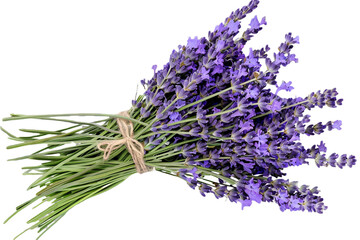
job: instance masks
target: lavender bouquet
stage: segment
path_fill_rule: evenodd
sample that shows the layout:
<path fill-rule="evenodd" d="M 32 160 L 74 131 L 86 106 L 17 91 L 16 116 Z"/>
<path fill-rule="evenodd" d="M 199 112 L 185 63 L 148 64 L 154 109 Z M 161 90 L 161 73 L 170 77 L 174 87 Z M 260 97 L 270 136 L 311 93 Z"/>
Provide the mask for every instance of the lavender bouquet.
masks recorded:
<path fill-rule="evenodd" d="M 276 82 L 279 69 L 299 60 L 291 52 L 294 45 L 299 43 L 299 39 L 290 33 L 285 35 L 285 40 L 274 54 L 269 54 L 270 48 L 251 49 L 246 54 L 243 50 L 248 41 L 267 24 L 265 18 L 259 19 L 255 16 L 247 29 L 240 33 L 240 21 L 257 7 L 259 0 L 251 0 L 248 5 L 234 12 L 204 38 L 189 38 L 187 45 L 180 45 L 178 50 L 173 50 L 168 63 L 160 70 L 153 66 L 154 74 L 150 80 L 141 80 L 146 92 L 133 100 L 131 109 L 117 114 L 96 114 L 12 115 L 3 121 L 33 119 L 67 122 L 69 127 L 55 131 L 26 129 L 19 130 L 33 135 L 18 137 L 1 128 L 11 139 L 20 142 L 7 148 L 11 149 L 28 145 L 41 144 L 47 145 L 32 154 L 10 160 L 34 159 L 40 165 L 25 167 L 25 175 L 39 175 L 38 179 L 30 185 L 29 190 L 40 186 L 41 190 L 33 198 L 18 206 L 15 212 L 7 221 L 21 210 L 34 203 L 51 202 L 50 206 L 27 222 L 33 224 L 26 230 L 38 228 L 42 235 L 72 208 L 87 199 L 112 189 L 133 174 L 154 170 L 183 179 L 192 189 L 198 189 L 201 195 L 213 194 L 217 198 L 227 197 L 231 202 L 241 203 L 242 207 L 249 206 L 254 202 L 273 202 L 279 205 L 280 210 L 322 212 L 326 209 L 317 187 L 311 188 L 283 178 L 285 168 L 315 162 L 317 166 L 351 167 L 357 162 L 353 155 L 326 154 L 327 149 L 323 142 L 306 149 L 300 141 L 301 135 L 321 134 L 326 130 L 341 129 L 341 120 L 310 124 L 310 116 L 305 111 L 326 106 L 334 108 L 342 103 L 335 88 L 309 93 L 307 97 L 283 98 L 278 95 L 279 91 L 292 91 L 291 82 Z M 73 119 L 74 116 L 97 116 L 99 120 L 92 122 L 83 122 Z M 268 87 L 274 85 L 275 91 Z"/>

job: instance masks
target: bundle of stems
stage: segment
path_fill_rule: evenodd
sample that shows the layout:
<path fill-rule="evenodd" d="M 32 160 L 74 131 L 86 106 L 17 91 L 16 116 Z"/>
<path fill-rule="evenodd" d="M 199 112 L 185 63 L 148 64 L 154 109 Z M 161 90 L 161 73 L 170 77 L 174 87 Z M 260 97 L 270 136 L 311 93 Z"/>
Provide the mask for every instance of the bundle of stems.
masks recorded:
<path fill-rule="evenodd" d="M 96 146 L 100 142 L 104 140 L 114 140 L 122 138 L 116 123 L 116 117 L 133 122 L 135 137 L 140 140 L 151 135 L 152 131 L 148 128 L 149 124 L 136 119 L 139 115 L 139 110 L 131 108 L 131 118 L 113 114 L 101 114 L 89 113 L 42 115 L 25 115 L 13 114 L 9 117 L 2 120 L 7 121 L 30 119 L 57 121 L 71 123 L 70 127 L 53 131 L 29 129 L 19 129 L 23 132 L 34 134 L 30 136 L 16 137 L 1 127 L 2 131 L 8 135 L 10 139 L 20 143 L 8 146 L 7 149 L 12 149 L 24 146 L 43 144 L 47 146 L 29 155 L 8 160 L 15 161 L 26 159 L 41 160 L 41 165 L 23 167 L 25 175 L 39 175 L 38 179 L 29 186 L 28 190 L 38 187 L 42 188 L 33 198 L 19 205 L 16 210 L 5 222 L 9 221 L 16 214 L 30 205 L 40 202 L 37 206 L 45 202 L 50 202 L 51 206 L 26 222 L 32 225 L 18 236 L 31 229 L 39 228 L 39 238 L 73 207 L 89 198 L 105 192 L 113 188 L 137 172 L 131 156 L 124 145 L 112 152 L 108 160 L 103 160 L 103 155 Z M 161 143 L 154 148 L 148 149 L 151 143 L 145 146 L 146 153 L 144 157 L 147 166 L 151 166 L 158 171 L 180 178 L 178 173 L 180 169 L 191 168 L 186 163 L 186 158 L 179 158 L 181 152 L 174 149 L 190 142 L 196 142 L 199 138 L 166 146 L 169 139 L 180 133 L 171 133 L 164 131 Z M 198 167 L 198 171 L 202 176 L 198 181 L 213 185 L 218 185 L 210 177 L 217 177 L 233 185 L 237 182 L 233 179 L 222 176 L 219 171 Z M 58 117 L 72 117 L 75 116 L 92 116 L 104 118 L 93 122 L 82 122 L 69 119 L 63 119 Z"/>
<path fill-rule="evenodd" d="M 172 52 L 168 61 L 160 71 L 153 65 L 154 75 L 149 81 L 141 80 L 145 92 L 133 101 L 127 115 L 121 114 L 88 114 L 12 115 L 3 121 L 30 119 L 57 121 L 69 123 L 69 127 L 54 131 L 26 129 L 19 129 L 31 136 L 18 137 L 1 128 L 16 144 L 8 146 L 8 149 L 41 144 L 46 146 L 32 154 L 16 158 L 11 161 L 33 159 L 40 165 L 24 167 L 25 175 L 40 175 L 28 188 L 41 188 L 33 198 L 18 206 L 15 212 L 7 221 L 30 204 L 50 202 L 50 206 L 28 221 L 32 225 L 26 230 L 38 228 L 41 236 L 73 207 L 89 198 L 108 191 L 139 171 L 128 144 L 103 149 L 98 145 L 131 141 L 143 147 L 138 152 L 145 167 L 183 179 L 191 188 L 199 190 L 201 195 L 212 194 L 217 198 L 227 197 L 231 202 L 240 203 L 244 206 L 250 206 L 254 202 L 274 202 L 279 205 L 280 210 L 322 212 L 327 209 L 316 187 L 310 189 L 308 185 L 298 186 L 296 181 L 291 182 L 280 177 L 287 175 L 282 171 L 288 167 L 308 164 L 307 159 L 312 159 L 318 167 L 352 167 L 356 161 L 355 157 L 333 153 L 329 156 L 324 153 L 328 150 L 323 142 L 306 149 L 300 141 L 301 135 L 321 134 L 326 130 L 341 129 L 341 120 L 309 124 L 310 116 L 305 111 L 326 106 L 334 108 L 342 104 L 342 99 L 337 98 L 338 93 L 335 88 L 309 93 L 307 97 L 285 98 L 279 96 L 279 91 L 292 91 L 291 82 L 277 83 L 276 79 L 280 69 L 298 60 L 291 52 L 294 45 L 299 43 L 299 38 L 289 33 L 274 53 L 268 56 L 269 46 L 258 49 L 250 48 L 248 54 L 244 54 L 244 46 L 267 24 L 265 17 L 260 20 L 255 16 L 250 22 L 249 27 L 237 37 L 241 28 L 240 21 L 257 7 L 259 0 L 251 0 L 248 5 L 233 12 L 205 38 L 189 38 L 187 44 Z M 121 121 L 132 122 L 128 136 L 122 136 Z M 72 119 L 73 117 L 100 117 L 99 121 L 83 122 Z M 274 93 L 268 86 L 277 87 Z"/>

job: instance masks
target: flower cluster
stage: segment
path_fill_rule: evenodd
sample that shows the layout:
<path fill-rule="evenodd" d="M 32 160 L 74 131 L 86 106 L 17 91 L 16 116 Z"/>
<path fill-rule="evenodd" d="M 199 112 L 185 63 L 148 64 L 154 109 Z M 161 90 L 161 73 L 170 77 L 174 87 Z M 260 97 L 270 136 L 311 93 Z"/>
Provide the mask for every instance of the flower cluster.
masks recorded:
<path fill-rule="evenodd" d="M 243 207 L 250 206 L 252 202 L 276 202 L 282 210 L 306 210 L 321 213 L 326 207 L 316 188 L 310 189 L 305 185 L 298 187 L 297 183 L 282 179 L 284 168 L 308 164 L 308 159 L 312 159 L 317 166 L 352 167 L 356 161 L 354 156 L 340 155 L 334 153 L 326 155 L 327 148 L 323 142 L 306 149 L 299 140 L 302 135 L 322 134 L 325 130 L 341 129 L 341 121 L 330 121 L 326 123 L 309 124 L 310 116 L 305 111 L 326 106 L 334 108 L 342 104 L 342 99 L 338 99 L 336 89 L 330 89 L 314 92 L 305 97 L 291 98 L 282 98 L 277 94 L 281 91 L 289 91 L 293 89 L 291 81 L 278 83 L 276 79 L 280 69 L 298 60 L 292 52 L 293 46 L 299 43 L 299 39 L 288 32 L 275 53 L 269 55 L 270 47 L 266 46 L 260 49 L 244 48 L 250 39 L 267 24 L 266 19 L 254 17 L 245 31 L 241 32 L 241 20 L 256 8 L 260 1 L 252 0 L 248 5 L 234 12 L 204 38 L 188 38 L 187 45 L 181 46 L 172 52 L 168 63 L 160 70 L 153 66 L 154 76 L 149 80 L 141 81 L 146 90 L 144 96 L 133 101 L 133 113 L 138 112 L 139 116 L 132 114 L 140 120 L 150 124 L 140 131 L 139 139 L 143 139 L 148 156 L 155 156 L 164 163 L 163 168 L 159 166 L 157 170 L 177 175 L 186 181 L 190 187 L 199 189 L 201 194 L 213 193 L 216 198 L 226 197 L 233 202 L 241 202 Z M 276 86 L 276 91 L 270 91 L 269 85 Z"/>
<path fill-rule="evenodd" d="M 327 209 L 316 187 L 312 188 L 284 178 L 284 168 L 312 163 L 319 167 L 351 167 L 357 162 L 354 155 L 328 153 L 324 141 L 307 148 L 300 142 L 301 137 L 321 134 L 326 131 L 341 130 L 342 121 L 338 120 L 314 123 L 310 122 L 309 110 L 326 107 L 335 108 L 343 103 L 335 88 L 313 92 L 304 97 L 288 98 L 281 97 L 280 91 L 293 91 L 292 82 L 276 81 L 280 69 L 298 60 L 292 50 L 300 38 L 288 33 L 275 52 L 271 53 L 268 45 L 259 49 L 248 47 L 248 43 L 267 23 L 265 18 L 252 17 L 248 27 L 243 30 L 241 21 L 258 6 L 259 0 L 251 0 L 248 5 L 234 12 L 205 37 L 189 38 L 186 45 L 181 45 L 171 53 L 169 61 L 160 69 L 153 65 L 154 76 L 149 80 L 141 80 L 146 92 L 133 100 L 131 110 L 116 115 L 93 113 L 32 115 L 14 114 L 2 120 L 38 119 L 67 122 L 71 127 L 51 131 L 21 128 L 20 131 L 34 135 L 18 137 L 1 128 L 16 144 L 8 146 L 8 149 L 43 143 L 47 146 L 29 155 L 18 157 L 11 160 L 36 159 L 37 166 L 24 167 L 26 175 L 40 175 L 28 188 L 42 188 L 33 198 L 18 206 L 15 212 L 6 221 L 35 202 L 49 202 L 50 206 L 28 221 L 33 224 L 29 229 L 39 228 L 40 236 L 47 231 L 73 207 L 89 198 L 105 192 L 121 183 L 130 176 L 140 171 L 137 164 L 141 163 L 146 170 L 152 169 L 183 179 L 192 189 L 198 189 L 202 196 L 212 194 L 217 198 L 226 198 L 245 207 L 255 202 L 273 202 L 279 205 L 281 211 L 305 211 L 321 213 Z M 75 121 L 74 116 L 92 116 L 107 118 L 91 122 Z M 105 149 L 98 147 L 106 145 Z"/>
<path fill-rule="evenodd" d="M 312 92 L 304 97 L 284 98 L 280 92 L 293 90 L 292 82 L 277 81 L 279 70 L 298 60 L 292 50 L 300 38 L 288 33 L 275 52 L 271 53 L 268 45 L 259 49 L 248 47 L 248 43 L 267 23 L 265 18 L 252 17 L 248 27 L 243 30 L 241 21 L 258 6 L 259 0 L 251 0 L 248 5 L 234 12 L 205 37 L 189 38 L 186 45 L 181 45 L 171 53 L 169 61 L 160 69 L 153 65 L 154 76 L 149 80 L 141 80 L 146 92 L 133 100 L 131 110 L 116 115 L 91 113 L 31 115 L 13 114 L 4 120 L 36 119 L 66 122 L 70 127 L 51 131 L 21 128 L 20 131 L 33 135 L 18 137 L 1 128 L 16 144 L 8 146 L 9 149 L 38 144 L 47 146 L 29 155 L 18 157 L 11 160 L 34 159 L 38 165 L 25 167 L 25 175 L 40 175 L 28 188 L 42 188 L 33 198 L 18 206 L 15 211 L 6 221 L 22 210 L 38 201 L 47 202 L 51 204 L 27 222 L 33 224 L 29 229 L 39 228 L 40 236 L 47 231 L 73 207 L 89 198 L 105 192 L 121 183 L 130 176 L 138 172 L 142 173 L 151 169 L 183 179 L 193 189 L 198 189 L 202 196 L 212 194 L 217 198 L 226 198 L 245 207 L 255 202 L 273 202 L 279 205 L 281 211 L 305 211 L 321 213 L 327 209 L 316 187 L 312 188 L 284 178 L 284 168 L 312 163 L 319 167 L 351 167 L 357 162 L 354 155 L 328 153 L 324 141 L 307 148 L 300 141 L 301 137 L 321 134 L 326 131 L 341 130 L 342 121 L 338 120 L 314 123 L 310 122 L 309 110 L 326 107 L 335 108 L 343 103 L 335 88 Z M 71 117 L 94 116 L 104 118 L 93 122 L 77 121 Z M 146 171 L 139 170 L 139 162 Z"/>

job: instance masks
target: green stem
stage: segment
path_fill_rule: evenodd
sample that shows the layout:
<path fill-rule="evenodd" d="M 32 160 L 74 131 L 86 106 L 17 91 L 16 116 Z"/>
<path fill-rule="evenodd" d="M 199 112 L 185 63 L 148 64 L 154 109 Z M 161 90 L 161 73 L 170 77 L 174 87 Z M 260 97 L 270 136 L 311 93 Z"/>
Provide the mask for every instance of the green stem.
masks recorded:
<path fill-rule="evenodd" d="M 222 115 L 228 113 L 234 112 L 235 111 L 239 109 L 237 108 L 233 108 L 228 110 L 227 110 L 212 114 L 208 115 L 206 115 L 206 118 L 217 116 Z"/>
<path fill-rule="evenodd" d="M 149 125 L 145 123 L 132 118 L 129 118 L 121 115 L 115 114 L 109 114 L 89 113 L 73 113 L 71 114 L 59 114 L 39 115 L 24 115 L 12 114 L 12 116 L 11 117 L 3 118 L 3 121 L 19 120 L 24 119 L 30 119 L 28 118 L 34 119 L 49 118 L 56 117 L 75 116 L 100 116 L 114 118 L 119 118 L 123 119 L 142 125 L 146 126 Z"/>
<path fill-rule="evenodd" d="M 280 112 L 281 111 L 283 110 L 286 109 L 300 105 L 301 105 L 308 102 L 310 100 L 307 100 L 294 104 L 281 108 Z M 251 119 L 255 119 L 266 116 L 275 112 L 272 111 L 269 111 L 263 114 L 252 117 Z"/>
<path fill-rule="evenodd" d="M 232 86 L 230 87 L 218 92 L 203 98 L 199 100 L 189 104 L 182 107 L 175 111 L 177 111 L 178 112 L 183 110 L 200 103 L 204 101 L 208 100 L 212 98 L 227 92 L 231 90 L 234 90 L 235 88 L 236 87 Z M 257 78 L 254 78 L 240 84 L 240 86 L 245 85 L 252 82 L 257 80 Z"/>
<path fill-rule="evenodd" d="M 178 112 L 186 109 L 197 104 L 198 104 L 202 102 L 210 99 L 217 96 L 234 89 L 234 87 L 230 87 L 226 89 L 213 94 L 203 98 L 199 100 L 184 106 L 176 110 Z"/>
<path fill-rule="evenodd" d="M 171 145 L 157 150 L 151 150 L 145 155 L 148 156 L 152 156 L 162 152 L 167 152 L 169 150 L 173 149 L 178 146 L 179 146 L 189 143 L 196 142 L 202 138 L 197 138 L 189 140 L 174 144 Z"/>

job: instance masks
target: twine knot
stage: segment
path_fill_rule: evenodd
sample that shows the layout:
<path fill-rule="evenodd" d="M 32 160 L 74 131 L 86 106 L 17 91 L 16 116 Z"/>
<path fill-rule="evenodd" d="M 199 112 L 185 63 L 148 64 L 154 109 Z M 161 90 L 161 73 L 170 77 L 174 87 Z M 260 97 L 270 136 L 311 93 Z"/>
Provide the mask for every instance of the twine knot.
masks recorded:
<path fill-rule="evenodd" d="M 125 145 L 133 160 L 138 173 L 144 173 L 153 169 L 145 165 L 144 158 L 144 148 L 143 144 L 136 140 L 133 135 L 133 124 L 131 121 L 121 118 L 116 118 L 119 129 L 120 134 L 121 133 L 123 139 L 113 140 L 106 140 L 101 142 L 96 146 L 99 150 L 104 152 L 103 158 L 105 161 L 108 160 L 111 154 L 114 150 L 119 149 L 123 145 Z M 126 110 L 118 114 L 128 118 L 131 118 Z"/>

